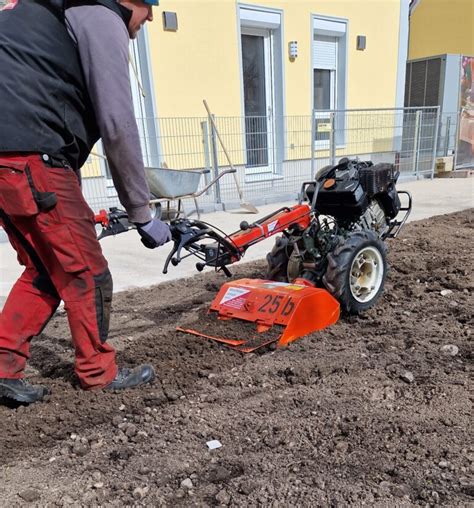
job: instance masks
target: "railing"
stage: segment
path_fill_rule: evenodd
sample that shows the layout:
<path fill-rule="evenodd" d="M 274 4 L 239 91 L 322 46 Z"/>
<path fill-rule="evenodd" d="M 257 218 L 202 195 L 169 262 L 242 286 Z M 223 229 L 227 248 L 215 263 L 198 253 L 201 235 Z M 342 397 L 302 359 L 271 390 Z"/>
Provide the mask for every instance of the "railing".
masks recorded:
<path fill-rule="evenodd" d="M 297 198 L 302 182 L 313 178 L 317 170 L 344 157 L 357 157 L 375 162 L 388 162 L 396 164 L 403 178 L 433 177 L 436 156 L 453 149 L 453 142 L 456 138 L 456 127 L 452 117 L 440 114 L 439 107 L 429 108 L 419 108 L 316 111 L 307 116 L 265 117 L 214 117 L 218 132 L 237 172 L 247 200 L 257 204 Z M 230 166 L 209 117 L 196 118 L 178 118 L 138 119 L 145 165 L 153 167 L 175 169 L 208 169 L 209 173 L 202 176 L 201 188 L 213 177 Z M 117 205 L 118 201 L 108 173 L 105 159 L 92 157 L 83 169 L 83 190 L 93 209 Z M 198 200 L 203 209 L 238 206 L 239 199 L 232 176 L 225 176 Z"/>

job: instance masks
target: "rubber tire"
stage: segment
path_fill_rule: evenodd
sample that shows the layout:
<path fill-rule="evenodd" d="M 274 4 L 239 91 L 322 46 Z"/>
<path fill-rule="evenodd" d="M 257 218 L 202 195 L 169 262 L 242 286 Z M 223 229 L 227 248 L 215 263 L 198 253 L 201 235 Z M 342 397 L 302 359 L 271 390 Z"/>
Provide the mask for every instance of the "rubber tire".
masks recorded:
<path fill-rule="evenodd" d="M 281 282 L 288 282 L 288 264 L 290 252 L 288 252 L 288 239 L 283 236 L 276 238 L 275 244 L 271 252 L 267 254 L 266 258 L 268 267 L 266 273 L 266 279 Z"/>
<path fill-rule="evenodd" d="M 152 217 L 152 219 L 161 219 L 162 217 L 162 206 L 160 202 L 150 204 L 150 209 Z M 159 198 L 153 194 L 150 195 L 150 200 L 155 200 Z"/>
<path fill-rule="evenodd" d="M 388 269 L 386 256 L 387 250 L 386 244 L 372 231 L 359 231 L 350 234 L 345 240 L 341 239 L 340 243 L 332 252 L 328 254 L 328 266 L 326 272 L 323 277 L 323 284 L 327 289 L 339 302 L 341 306 L 341 310 L 349 314 L 357 314 L 365 311 L 375 305 L 382 293 Z M 350 272 L 352 264 L 359 251 L 369 246 L 376 248 L 379 252 L 383 261 L 383 271 L 381 284 L 376 294 L 369 301 L 361 302 L 353 297 L 350 287 Z"/>

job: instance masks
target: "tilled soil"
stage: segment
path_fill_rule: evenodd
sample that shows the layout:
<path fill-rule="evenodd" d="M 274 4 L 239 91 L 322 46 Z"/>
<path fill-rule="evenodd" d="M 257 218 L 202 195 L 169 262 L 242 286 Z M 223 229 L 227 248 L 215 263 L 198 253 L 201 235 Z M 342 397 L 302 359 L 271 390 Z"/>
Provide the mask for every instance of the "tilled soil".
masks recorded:
<path fill-rule="evenodd" d="M 399 506 L 427 505 L 468 506 L 474 502 L 473 458 L 469 388 L 474 280 L 472 255 L 474 215 L 472 210 L 409 224 L 398 239 L 390 241 L 389 261 L 392 267 L 383 297 L 377 307 L 358 317 L 342 318 L 335 326 L 295 342 L 287 348 L 244 355 L 213 342 L 176 332 L 176 325 L 197 329 L 224 277 L 213 272 L 147 289 L 121 293 L 115 297 L 110 340 L 117 348 L 120 364 L 153 363 L 159 376 L 152 386 L 119 394 L 81 392 L 71 369 L 73 356 L 65 315 L 58 314 L 33 344 L 29 372 L 33 380 L 51 386 L 52 394 L 45 403 L 17 408 L 0 405 L 0 505 L 97 506 L 149 505 L 154 506 L 344 506 L 348 505 Z M 236 266 L 236 277 L 261 277 L 264 263 Z M 205 443 L 217 439 L 223 446 L 211 451 Z"/>

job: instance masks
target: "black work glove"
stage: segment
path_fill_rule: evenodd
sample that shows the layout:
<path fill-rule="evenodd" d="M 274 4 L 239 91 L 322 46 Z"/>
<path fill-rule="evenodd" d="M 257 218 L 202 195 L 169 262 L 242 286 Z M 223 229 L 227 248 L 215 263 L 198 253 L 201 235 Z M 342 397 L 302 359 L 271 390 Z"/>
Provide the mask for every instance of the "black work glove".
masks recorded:
<path fill-rule="evenodd" d="M 145 224 L 137 224 L 137 230 L 141 237 L 141 241 L 145 247 L 153 249 L 162 245 L 170 241 L 172 237 L 170 229 L 168 225 L 160 220 L 156 218 Z"/>

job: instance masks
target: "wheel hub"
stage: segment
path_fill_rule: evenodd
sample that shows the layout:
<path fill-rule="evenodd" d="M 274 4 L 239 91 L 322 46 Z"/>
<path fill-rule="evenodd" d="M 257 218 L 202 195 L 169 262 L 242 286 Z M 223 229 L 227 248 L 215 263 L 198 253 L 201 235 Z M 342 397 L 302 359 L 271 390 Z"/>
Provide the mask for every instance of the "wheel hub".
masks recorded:
<path fill-rule="evenodd" d="M 350 287 L 353 297 L 360 302 L 366 302 L 375 297 L 379 290 L 383 279 L 384 266 L 382 257 L 380 253 L 376 248 L 369 246 L 359 251 L 353 260 L 350 272 Z"/>

